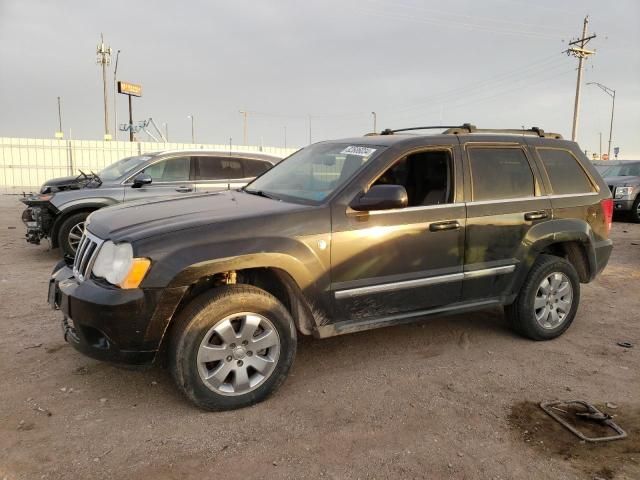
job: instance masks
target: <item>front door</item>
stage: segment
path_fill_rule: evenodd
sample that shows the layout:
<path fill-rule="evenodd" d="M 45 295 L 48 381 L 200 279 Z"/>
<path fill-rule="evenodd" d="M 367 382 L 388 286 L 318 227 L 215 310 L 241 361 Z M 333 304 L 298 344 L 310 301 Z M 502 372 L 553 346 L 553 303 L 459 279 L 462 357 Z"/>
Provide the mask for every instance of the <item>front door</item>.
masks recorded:
<path fill-rule="evenodd" d="M 372 184 L 399 184 L 406 187 L 410 204 L 405 208 L 385 211 L 361 212 L 340 208 L 333 208 L 331 251 L 331 281 L 337 319 L 351 321 L 408 315 L 445 306 L 460 301 L 462 288 L 465 223 L 465 208 L 462 199 L 462 180 L 457 181 L 461 167 L 457 147 L 429 148 L 411 152 L 398 159 L 373 180 Z"/>

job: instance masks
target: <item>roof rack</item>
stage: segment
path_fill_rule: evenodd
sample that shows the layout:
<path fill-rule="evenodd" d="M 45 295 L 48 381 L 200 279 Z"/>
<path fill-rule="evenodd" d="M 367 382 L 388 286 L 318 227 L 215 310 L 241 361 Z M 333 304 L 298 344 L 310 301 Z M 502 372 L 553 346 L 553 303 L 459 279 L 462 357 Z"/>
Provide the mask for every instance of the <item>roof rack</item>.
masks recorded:
<path fill-rule="evenodd" d="M 439 129 L 444 129 L 443 134 L 452 134 L 456 135 L 460 134 L 473 133 L 503 134 L 524 135 L 533 135 L 544 138 L 563 139 L 562 134 L 547 132 L 537 127 L 533 127 L 529 129 L 480 129 L 470 123 L 466 123 L 459 126 L 434 126 L 416 127 L 397 129 L 386 129 L 381 132 L 381 135 L 390 135 L 399 132 L 418 130 Z"/>

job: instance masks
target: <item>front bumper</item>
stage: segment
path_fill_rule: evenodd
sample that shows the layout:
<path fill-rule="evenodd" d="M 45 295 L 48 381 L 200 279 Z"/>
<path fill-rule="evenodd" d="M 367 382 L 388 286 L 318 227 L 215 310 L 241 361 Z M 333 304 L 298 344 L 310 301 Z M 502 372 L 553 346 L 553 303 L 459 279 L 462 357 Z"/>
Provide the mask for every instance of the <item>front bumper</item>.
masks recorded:
<path fill-rule="evenodd" d="M 25 236 L 28 243 L 39 245 L 41 240 L 42 239 L 48 237 L 48 232 L 44 230 L 43 221 L 43 215 L 41 207 L 32 207 L 30 206 L 23 211 L 21 218 L 27 229 Z"/>
<path fill-rule="evenodd" d="M 166 327 L 181 297 L 175 292 L 158 289 L 137 289 L 125 290 L 101 284 L 90 279 L 79 283 L 73 276 L 72 270 L 61 261 L 56 268 L 50 280 L 48 300 L 52 308 L 61 310 L 63 317 L 62 325 L 64 337 L 75 349 L 86 355 L 99 360 L 134 365 L 148 365 L 153 363 Z"/>
<path fill-rule="evenodd" d="M 633 205 L 634 201 L 633 199 L 624 199 L 618 200 L 614 199 L 614 211 L 628 211 L 632 210 Z"/>

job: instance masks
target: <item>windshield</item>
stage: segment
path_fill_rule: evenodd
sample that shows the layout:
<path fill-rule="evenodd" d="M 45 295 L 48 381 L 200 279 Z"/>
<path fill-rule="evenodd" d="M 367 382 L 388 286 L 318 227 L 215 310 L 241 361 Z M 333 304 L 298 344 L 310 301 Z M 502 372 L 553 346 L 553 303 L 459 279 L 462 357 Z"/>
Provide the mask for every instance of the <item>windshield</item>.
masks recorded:
<path fill-rule="evenodd" d="M 103 182 L 114 181 L 129 173 L 137 167 L 151 159 L 151 156 L 135 156 L 133 157 L 127 157 L 116 162 L 99 172 L 99 177 Z"/>
<path fill-rule="evenodd" d="M 626 164 L 612 166 L 605 170 L 602 174 L 603 177 L 629 176 L 640 176 L 640 162 L 635 162 L 625 165 Z"/>
<path fill-rule="evenodd" d="M 258 193 L 270 197 L 302 201 L 304 203 L 318 204 L 347 182 L 354 175 L 356 171 L 370 160 L 381 153 L 386 147 L 374 145 L 358 145 L 339 143 L 319 143 L 300 150 L 272 168 L 247 186 L 245 190 L 250 193 Z"/>
<path fill-rule="evenodd" d="M 598 172 L 598 173 L 602 174 L 612 166 L 610 165 L 602 165 L 596 164 L 598 165 L 594 165 L 594 166 Z"/>

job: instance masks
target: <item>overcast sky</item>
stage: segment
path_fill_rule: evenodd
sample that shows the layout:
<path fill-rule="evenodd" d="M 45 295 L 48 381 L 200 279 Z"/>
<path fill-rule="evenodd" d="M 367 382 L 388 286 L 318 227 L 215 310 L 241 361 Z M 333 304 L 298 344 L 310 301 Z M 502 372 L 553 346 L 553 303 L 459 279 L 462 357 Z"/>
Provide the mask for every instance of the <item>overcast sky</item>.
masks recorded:
<path fill-rule="evenodd" d="M 580 34 L 585 13 L 590 15 L 589 30 L 599 36 L 589 44 L 598 52 L 586 62 L 584 82 L 599 82 L 617 90 L 613 146 L 620 146 L 622 158 L 640 157 L 640 2 L 636 0 L 542 0 L 459 0 L 455 2 L 404 0 L 334 0 L 312 1 L 279 0 L 187 1 L 0 0 L 0 136 L 29 137 L 52 137 L 57 127 L 56 96 L 62 96 L 64 135 L 87 139 L 103 138 L 102 74 L 94 59 L 101 31 L 114 51 L 121 49 L 117 79 L 143 84 L 143 98 L 134 99 L 134 121 L 152 117 L 158 124 L 167 123 L 171 141 L 188 142 L 191 136 L 190 113 L 194 115 L 198 143 L 242 143 L 242 117 L 238 110 L 248 110 L 248 143 L 284 146 L 286 129 L 288 146 L 302 146 L 309 142 L 309 117 L 312 141 L 362 134 L 373 129 L 372 110 L 377 112 L 378 128 L 471 122 L 483 127 L 539 126 L 570 138 L 577 60 L 562 53 L 568 42 Z M 611 99 L 595 86 L 583 86 L 579 141 L 583 149 L 597 152 L 600 131 L 605 152 L 608 139 Z M 117 95 L 119 123 L 127 116 L 126 96 Z M 113 64 L 108 70 L 110 111 L 113 99 Z"/>

